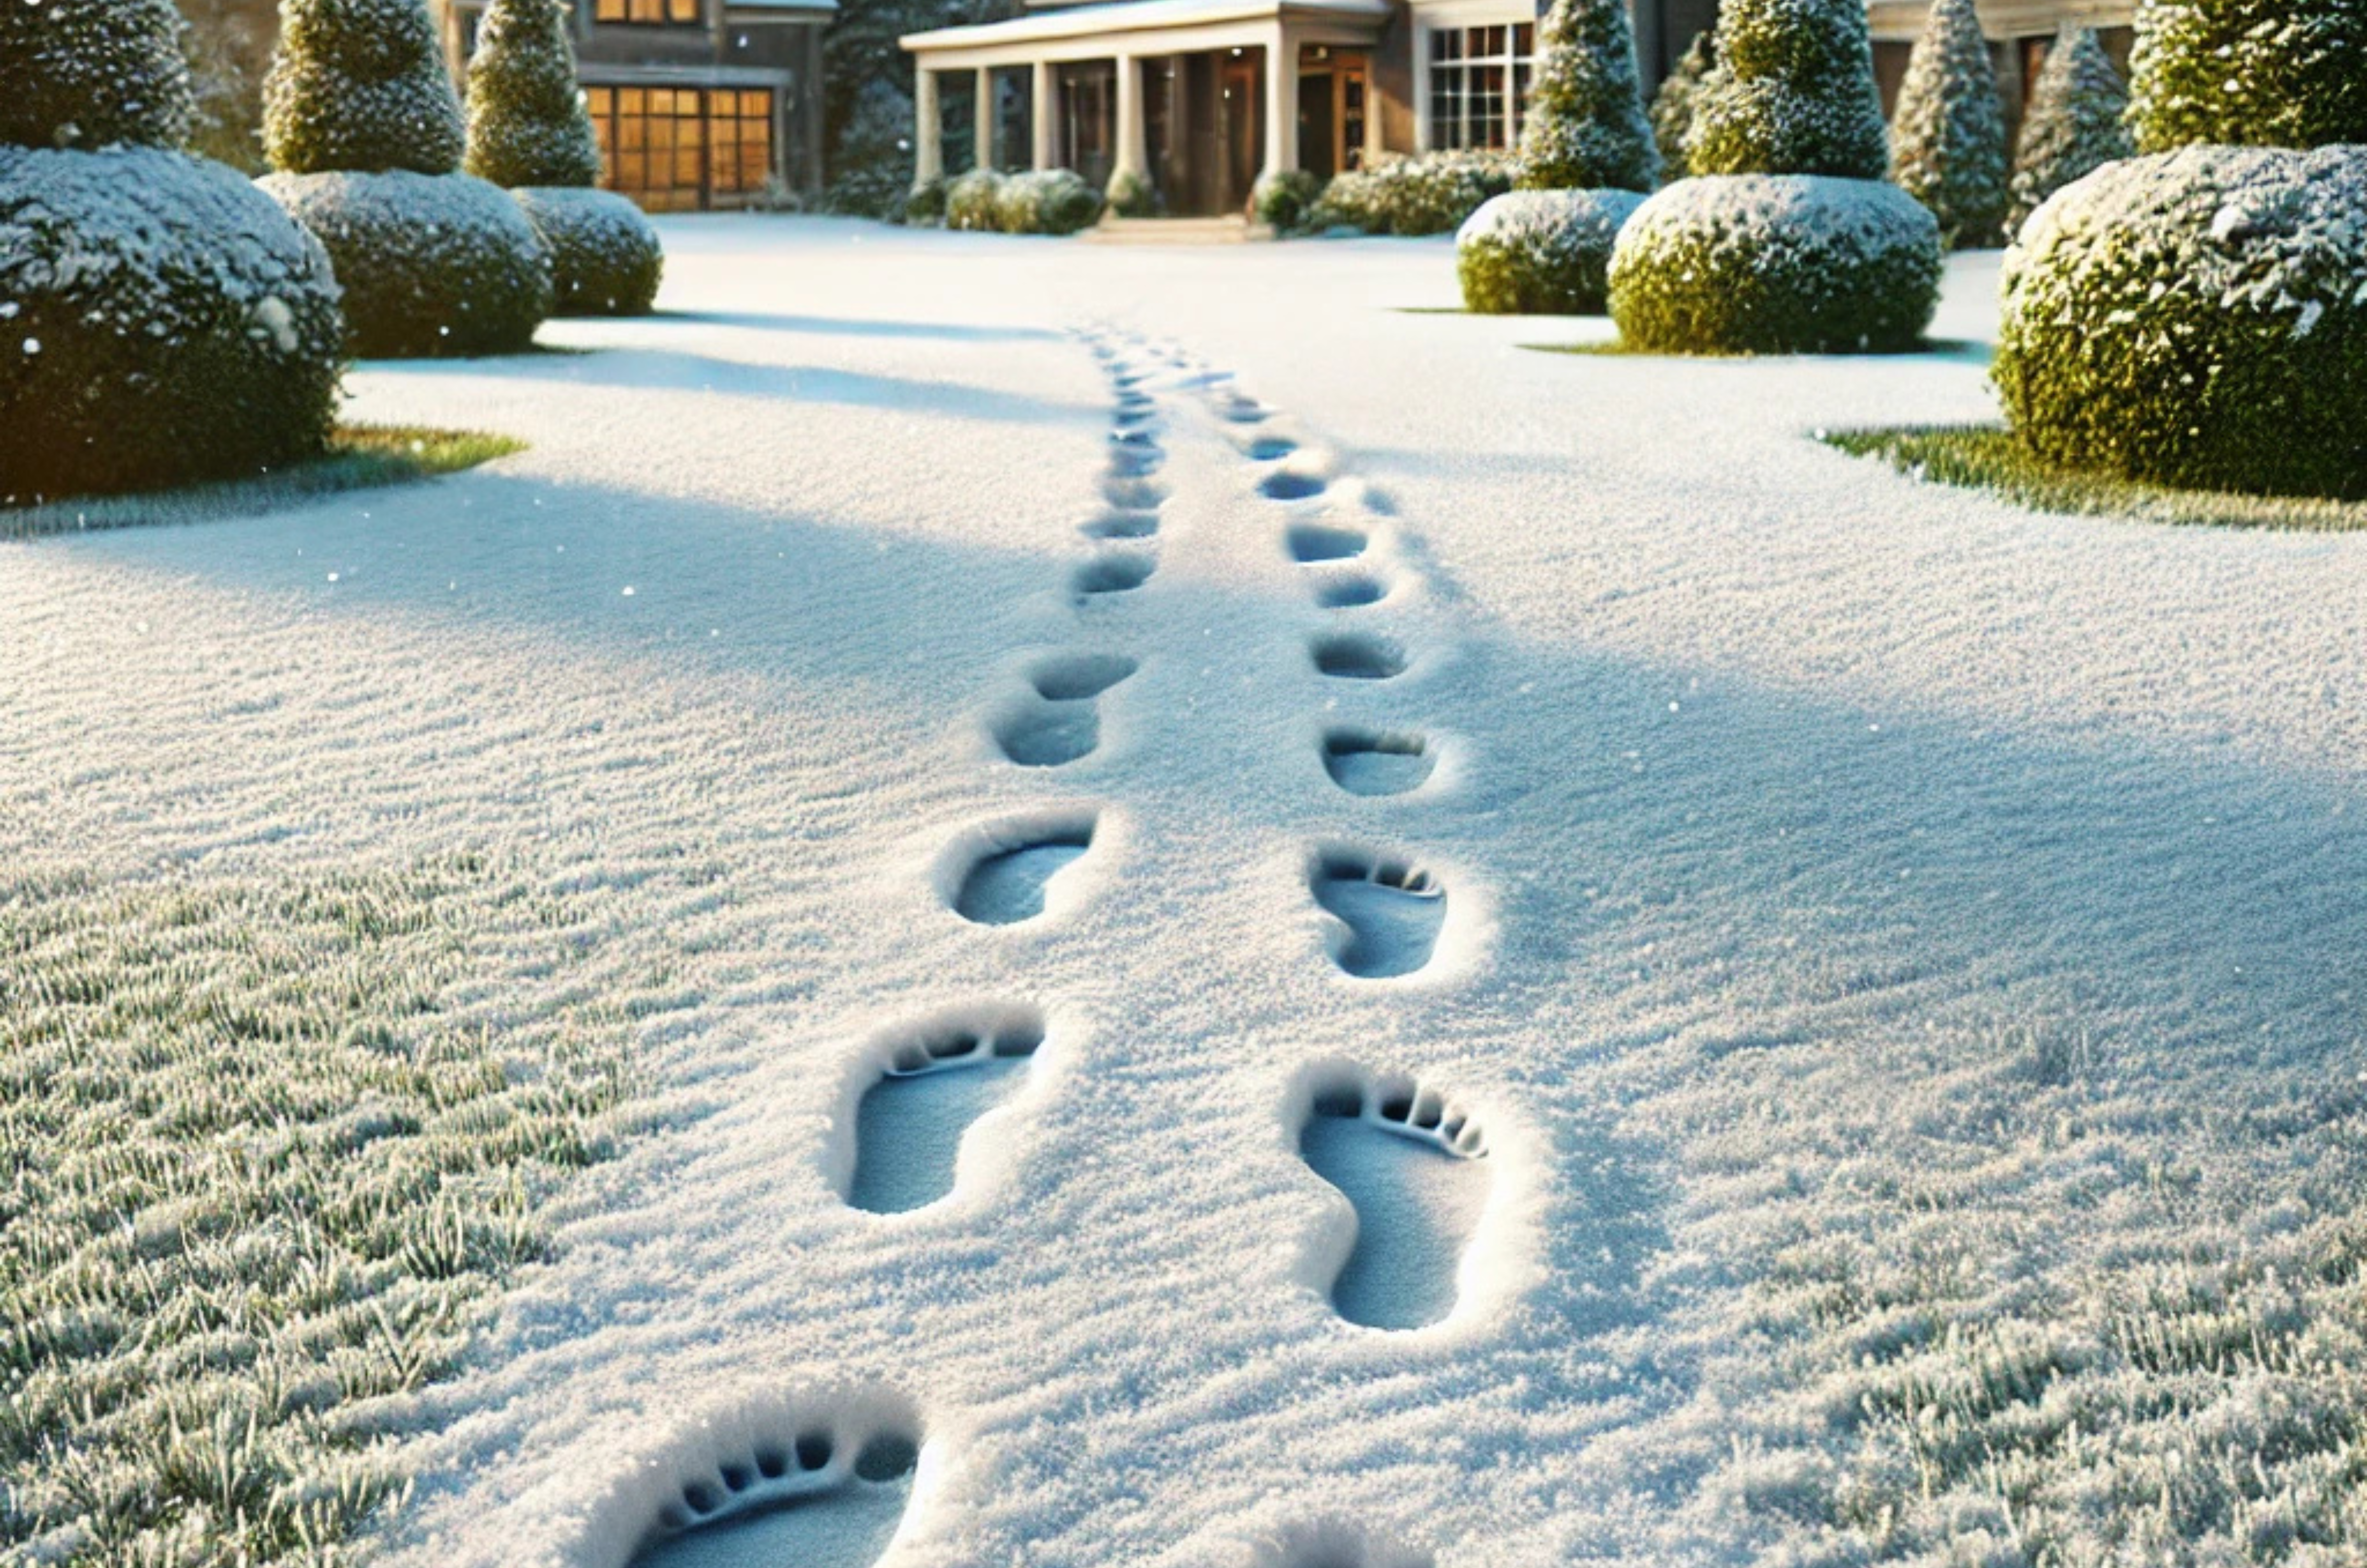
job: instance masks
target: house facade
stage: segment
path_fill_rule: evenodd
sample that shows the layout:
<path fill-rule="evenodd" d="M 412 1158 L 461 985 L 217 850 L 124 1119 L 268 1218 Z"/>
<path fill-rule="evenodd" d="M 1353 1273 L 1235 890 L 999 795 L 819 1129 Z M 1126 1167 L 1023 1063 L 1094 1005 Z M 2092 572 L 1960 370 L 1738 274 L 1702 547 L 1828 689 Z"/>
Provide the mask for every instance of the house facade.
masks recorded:
<path fill-rule="evenodd" d="M 1395 153 L 1517 147 L 1534 74 L 1539 0 L 1032 0 L 1027 14 L 1004 21 L 912 34 L 900 40 L 915 63 L 916 176 L 924 180 L 948 174 L 946 144 L 966 145 L 968 165 L 1008 170 L 1067 166 L 1099 187 L 1122 169 L 1150 181 L 1170 216 L 1239 213 L 1261 174 L 1301 168 L 1325 177 Z M 2124 58 L 2132 0 L 1981 0 L 2010 107 L 2017 110 L 2058 27 L 2067 20 L 2101 27 Z M 1717 0 L 1632 0 L 1639 66 L 1648 93 L 1716 17 Z M 1870 0 L 1877 70 L 1889 102 L 1928 9 L 1925 0 Z"/>
<path fill-rule="evenodd" d="M 800 193 L 821 186 L 822 119 L 821 31 L 836 16 L 837 0 L 577 0 L 571 16 L 581 84 L 601 147 L 603 183 L 654 212 L 744 207 L 774 183 Z M 439 21 L 455 74 L 464 74 L 484 9 L 484 0 L 442 0 Z"/>

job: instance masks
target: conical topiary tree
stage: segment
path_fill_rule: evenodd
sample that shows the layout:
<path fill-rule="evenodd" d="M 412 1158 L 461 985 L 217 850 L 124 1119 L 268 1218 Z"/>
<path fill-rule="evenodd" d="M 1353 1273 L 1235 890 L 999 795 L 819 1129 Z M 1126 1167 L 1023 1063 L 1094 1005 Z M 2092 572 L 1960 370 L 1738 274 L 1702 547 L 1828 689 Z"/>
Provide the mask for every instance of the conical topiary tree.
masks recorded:
<path fill-rule="evenodd" d="M 1892 127 L 1891 178 L 1932 211 L 1940 222 L 1943 244 L 1953 250 L 1999 245 L 2009 200 L 2009 157 L 2004 108 L 1973 0 L 1933 0 L 1923 33 L 1915 43 Z"/>
<path fill-rule="evenodd" d="M 1886 138 L 1873 67 L 1865 0 L 1727 0 L 1718 21 L 1718 69 L 1714 87 L 1700 95 L 1687 159 L 1693 174 L 1819 175 L 1868 180 L 1884 178 L 1888 164 Z"/>
<path fill-rule="evenodd" d="M 178 148 L 186 138 L 195 112 L 190 75 L 179 44 L 180 18 L 170 0 L 48 0 L 38 6 L 18 1 L 0 6 L 0 60 L 8 63 L 6 90 L 0 93 L 0 144 L 92 148 L 120 142 Z"/>
<path fill-rule="evenodd" d="M 1648 192 L 1658 180 L 1659 158 L 1642 101 L 1626 0 L 1556 0 L 1539 27 L 1537 69 L 1520 145 L 1523 167 L 1518 185 L 1526 189 L 1621 189 Z"/>
<path fill-rule="evenodd" d="M 594 127 L 580 94 L 573 53 L 565 25 L 567 8 L 558 0 L 493 0 L 484 13 L 468 74 L 466 172 L 504 187 L 590 187 L 599 180 L 600 161 Z"/>
<path fill-rule="evenodd" d="M 2198 142 L 2305 148 L 2367 142 L 2367 5 L 2359 0 L 2139 0 L 2132 69 L 2130 116 L 2140 152 L 2152 153 Z"/>
<path fill-rule="evenodd" d="M 2019 232 L 2032 212 L 2056 191 L 2106 164 L 2135 155 L 2135 142 L 2124 121 L 2128 97 L 2125 86 L 2092 28 L 2067 24 L 2046 58 L 2023 122 L 2011 182 L 2011 202 L 2008 218 L 2009 237 Z"/>
<path fill-rule="evenodd" d="M 563 314 L 641 314 L 651 307 L 663 276 L 662 242 L 646 216 L 623 196 L 595 189 L 601 165 L 596 137 L 579 89 L 562 0 L 493 0 L 483 18 L 469 76 L 466 169 L 471 175 L 508 187 L 550 256 L 556 311 Z"/>
<path fill-rule="evenodd" d="M 265 85 L 264 150 L 273 169 L 286 173 L 404 170 L 442 176 L 459 169 L 465 139 L 460 106 L 442 58 L 435 26 L 421 0 L 282 0 L 280 46 Z"/>
<path fill-rule="evenodd" d="M 281 0 L 281 43 L 266 83 L 265 145 L 276 172 L 258 183 L 326 246 L 343 285 L 349 349 L 360 357 L 417 357 L 513 352 L 526 347 L 553 302 L 549 252 L 515 202 L 497 187 L 459 171 L 466 141 L 459 97 L 447 73 L 425 0 Z"/>
<path fill-rule="evenodd" d="M 192 97 L 175 8 L 164 0 L 45 0 L 0 7 L 0 506 L 258 472 L 320 451 L 332 427 L 341 361 L 337 286 L 323 250 L 234 171 L 178 150 L 191 120 Z"/>
<path fill-rule="evenodd" d="M 1692 172 L 1687 149 L 1698 99 L 1715 68 L 1714 34 L 1705 30 L 1696 35 L 1692 44 L 1659 89 L 1648 112 L 1667 179 L 1686 178 Z"/>

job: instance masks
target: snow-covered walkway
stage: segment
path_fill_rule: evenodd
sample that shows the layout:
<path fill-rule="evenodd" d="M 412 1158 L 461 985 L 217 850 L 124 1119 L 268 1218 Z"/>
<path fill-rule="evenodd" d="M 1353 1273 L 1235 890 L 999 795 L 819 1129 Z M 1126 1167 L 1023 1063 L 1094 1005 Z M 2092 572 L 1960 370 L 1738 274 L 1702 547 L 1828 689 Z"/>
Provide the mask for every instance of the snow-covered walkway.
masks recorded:
<path fill-rule="evenodd" d="M 2196 1132 L 2201 1119 L 2367 1073 L 2367 539 L 2178 531 L 2036 517 L 1906 480 L 1807 438 L 1820 427 L 1982 418 L 1994 261 L 1958 262 L 1936 357 L 1701 364 L 1522 349 L 1607 336 L 1604 324 L 1460 317 L 1444 245 L 1398 241 L 1162 250 L 913 233 L 816 220 L 672 222 L 665 317 L 545 330 L 587 353 L 360 371 L 355 416 L 515 432 L 530 450 L 456 480 L 253 520 L 0 547 L 0 852 L 19 866 L 320 862 L 498 846 L 613 899 L 613 943 L 668 977 L 636 1004 L 666 1127 L 589 1179 L 561 1260 L 528 1278 L 473 1373 L 422 1401 L 423 1494 L 393 1542 L 404 1568 L 614 1568 L 683 1491 L 810 1433 L 917 1426 L 925 1440 L 894 1564 L 1224 1564 L 1323 1519 L 1451 1565 L 1719 1560 L 1836 1530 L 1834 1471 L 1886 1308 L 1835 1307 L 1827 1243 L 1897 1264 L 1865 1296 L 1991 1312 L 2213 1222 L 2144 1201 L 2163 1148 L 2263 1213 L 2299 1201 L 2311 1147 Z M 932 1191 L 927 1171 L 864 1172 L 855 1099 L 900 1050 L 980 1052 L 894 1129 L 945 1155 L 975 1114 L 949 1200 L 889 1214 Z M 1375 1122 L 1400 1097 L 1458 1146 L 1444 1153 Z M 1354 1233 L 1349 1190 L 1367 1220 L 1336 1307 L 1324 1288 Z"/>

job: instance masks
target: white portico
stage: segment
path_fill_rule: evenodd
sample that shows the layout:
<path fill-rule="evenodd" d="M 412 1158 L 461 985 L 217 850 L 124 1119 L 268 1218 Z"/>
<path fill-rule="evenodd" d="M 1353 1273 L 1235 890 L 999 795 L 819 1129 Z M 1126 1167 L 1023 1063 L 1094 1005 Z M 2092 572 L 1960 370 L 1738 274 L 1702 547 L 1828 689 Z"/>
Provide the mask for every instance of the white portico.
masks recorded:
<path fill-rule="evenodd" d="M 923 32 L 900 40 L 916 66 L 916 176 L 924 180 L 944 176 L 945 78 L 960 74 L 973 97 L 976 167 L 1071 167 L 1097 185 L 1128 173 L 1157 190 L 1168 212 L 1213 214 L 1240 210 L 1257 176 L 1307 166 L 1322 175 L 1362 165 L 1386 145 L 1373 87 L 1374 57 L 1404 8 L 1387 0 L 1128 0 L 1051 9 L 1004 22 Z"/>

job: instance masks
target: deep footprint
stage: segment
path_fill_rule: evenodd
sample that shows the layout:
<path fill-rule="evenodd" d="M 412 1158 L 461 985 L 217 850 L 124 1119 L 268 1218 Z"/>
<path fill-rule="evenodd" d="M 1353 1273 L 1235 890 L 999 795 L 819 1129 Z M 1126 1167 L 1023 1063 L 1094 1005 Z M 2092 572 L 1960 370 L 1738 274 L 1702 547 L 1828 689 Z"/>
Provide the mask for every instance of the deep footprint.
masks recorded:
<path fill-rule="evenodd" d="M 1036 666 L 1029 677 L 1036 699 L 1004 718 L 995 728 L 994 739 L 1009 761 L 1026 767 L 1057 767 L 1079 760 L 1097 748 L 1101 733 L 1095 698 L 1129 676 L 1138 668 L 1135 660 L 1121 656 L 1089 654 L 1051 659 Z"/>
<path fill-rule="evenodd" d="M 1166 493 L 1155 481 L 1143 477 L 1114 474 L 1104 479 L 1102 489 L 1103 496 L 1112 506 L 1122 510 L 1145 511 L 1157 508 L 1166 499 Z"/>
<path fill-rule="evenodd" d="M 1387 593 L 1387 585 L 1377 579 L 1361 573 L 1353 573 L 1331 578 L 1322 583 L 1316 590 L 1315 600 L 1319 608 L 1333 609 L 1361 608 L 1379 602 Z"/>
<path fill-rule="evenodd" d="M 651 1525 L 629 1568 L 776 1568 L 791 1562 L 804 1568 L 866 1568 L 884 1553 L 907 1509 L 918 1449 L 911 1434 L 895 1430 L 875 1432 L 858 1439 L 817 1424 L 772 1447 L 762 1447 L 685 1481 Z"/>
<path fill-rule="evenodd" d="M 1101 540 L 1138 540 L 1154 537 L 1159 532 L 1160 523 L 1156 513 L 1144 511 L 1114 511 L 1081 526 L 1080 531 L 1088 538 Z"/>
<path fill-rule="evenodd" d="M 1325 481 L 1314 476 L 1285 471 L 1268 474 L 1258 485 L 1259 492 L 1270 499 L 1287 502 L 1308 499 L 1321 494 L 1327 486 Z"/>
<path fill-rule="evenodd" d="M 1277 460 L 1289 455 L 1297 449 L 1297 443 L 1285 437 L 1266 437 L 1254 439 L 1246 449 L 1246 454 L 1251 460 L 1261 462 Z"/>
<path fill-rule="evenodd" d="M 1333 943 L 1333 958 L 1344 971 L 1358 978 L 1389 978 L 1413 973 L 1425 966 L 1433 955 L 1448 908 L 1445 889 L 1427 873 L 1406 863 L 1341 851 L 1319 856 L 1310 879 L 1310 890 L 1318 903 L 1340 921 L 1345 933 Z"/>
<path fill-rule="evenodd" d="M 961 1142 L 975 1121 L 1006 1099 L 1045 1038 L 1040 1022 L 1031 1019 L 971 1026 L 946 1025 L 898 1045 L 884 1074 L 866 1089 L 858 1105 L 855 1127 L 855 1159 L 845 1199 L 851 1207 L 878 1215 L 907 1212 L 934 1203 L 952 1192 Z"/>
<path fill-rule="evenodd" d="M 1362 553 L 1367 546 L 1368 537 L 1359 530 L 1312 524 L 1299 524 L 1287 528 L 1285 538 L 1286 547 L 1293 561 L 1301 564 L 1313 564 L 1353 558 Z"/>
<path fill-rule="evenodd" d="M 1150 555 L 1133 551 L 1110 551 L 1086 563 L 1076 571 L 1071 583 L 1078 596 L 1087 597 L 1126 593 L 1139 588 L 1151 578 L 1156 569 L 1156 559 Z"/>
<path fill-rule="evenodd" d="M 963 918 L 984 925 L 1011 925 L 1035 918 L 1044 912 L 1048 885 L 1055 875 L 1085 854 L 1092 843 L 1095 824 L 1090 820 L 1038 828 L 1006 846 L 991 848 L 972 860 L 963 874 L 952 904 Z"/>
<path fill-rule="evenodd" d="M 1342 1084 L 1318 1093 L 1299 1142 L 1302 1156 L 1313 1170 L 1346 1196 L 1356 1212 L 1356 1237 L 1330 1294 L 1337 1311 L 1348 1321 L 1380 1329 L 1414 1329 L 1445 1319 L 1456 1304 L 1458 1260 L 1476 1232 L 1489 1184 L 1484 1136 L 1464 1111 L 1433 1090 L 1404 1083 L 1375 1086 Z"/>
<path fill-rule="evenodd" d="M 1377 797 L 1402 794 L 1420 787 L 1433 773 L 1436 762 L 1422 736 L 1342 727 L 1327 732 L 1322 745 L 1325 767 L 1332 780 L 1349 793 Z"/>
<path fill-rule="evenodd" d="M 1316 639 L 1310 645 L 1310 656 L 1317 670 L 1329 677 L 1363 680 L 1387 680 L 1400 675 L 1407 666 L 1408 659 L 1402 649 L 1382 638 L 1355 633 L 1343 633 Z"/>

